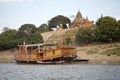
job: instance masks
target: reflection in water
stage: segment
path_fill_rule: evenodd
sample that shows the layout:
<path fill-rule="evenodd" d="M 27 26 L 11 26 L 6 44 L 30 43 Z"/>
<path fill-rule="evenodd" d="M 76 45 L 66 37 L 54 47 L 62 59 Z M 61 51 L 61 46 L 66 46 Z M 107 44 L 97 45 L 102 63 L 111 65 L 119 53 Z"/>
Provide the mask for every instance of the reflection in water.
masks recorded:
<path fill-rule="evenodd" d="M 82 64 L 66 65 L 26 65 L 10 64 L 0 64 L 0 80 L 120 80 L 120 65 L 88 65 Z"/>

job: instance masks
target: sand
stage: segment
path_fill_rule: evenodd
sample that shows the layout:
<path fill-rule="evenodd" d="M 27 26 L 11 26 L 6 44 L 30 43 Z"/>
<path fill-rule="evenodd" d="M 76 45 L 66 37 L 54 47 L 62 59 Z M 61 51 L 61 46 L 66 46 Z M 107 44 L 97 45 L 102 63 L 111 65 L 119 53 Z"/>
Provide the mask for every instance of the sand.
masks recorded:
<path fill-rule="evenodd" d="M 0 51 L 0 63 L 9 63 L 14 62 L 14 52 L 12 52 L 8 50 L 9 51 Z"/>
<path fill-rule="evenodd" d="M 97 63 L 110 64 L 120 64 L 120 56 L 114 55 L 110 55 L 110 56 L 103 54 L 101 54 L 102 52 L 108 49 L 110 49 L 116 47 L 116 44 L 117 44 L 118 47 L 120 44 L 120 43 L 116 43 L 114 44 L 111 46 L 111 44 L 106 44 L 94 45 L 90 45 L 81 47 L 77 47 L 76 50 L 78 57 L 78 59 L 89 59 L 90 60 L 89 63 L 94 63 L 92 64 L 96 63 L 95 64 Z M 94 50 L 97 52 L 90 54 L 88 54 L 89 49 L 90 50 Z"/>

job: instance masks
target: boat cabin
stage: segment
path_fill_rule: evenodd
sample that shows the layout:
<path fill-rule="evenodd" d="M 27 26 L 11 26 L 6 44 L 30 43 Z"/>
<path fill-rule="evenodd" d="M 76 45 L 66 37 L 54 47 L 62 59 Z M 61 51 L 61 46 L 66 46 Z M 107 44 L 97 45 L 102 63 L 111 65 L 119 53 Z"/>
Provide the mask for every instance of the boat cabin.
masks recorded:
<path fill-rule="evenodd" d="M 27 62 L 27 63 L 31 62 L 44 63 L 51 62 L 66 61 L 70 61 L 74 59 L 75 57 L 76 59 L 76 55 L 74 49 L 76 48 L 68 47 L 57 47 L 59 46 L 55 43 L 44 43 L 40 44 L 31 44 L 25 45 L 27 44 L 21 45 L 17 45 L 19 46 L 19 50 L 14 54 L 14 58 L 16 62 Z"/>

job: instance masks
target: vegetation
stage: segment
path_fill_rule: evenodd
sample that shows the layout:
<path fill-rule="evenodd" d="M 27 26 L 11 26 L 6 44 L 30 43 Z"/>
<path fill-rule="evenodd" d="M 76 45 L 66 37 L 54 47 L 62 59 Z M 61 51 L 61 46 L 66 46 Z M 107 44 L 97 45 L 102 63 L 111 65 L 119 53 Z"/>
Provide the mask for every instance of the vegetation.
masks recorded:
<path fill-rule="evenodd" d="M 48 23 L 49 30 L 51 30 L 51 28 L 54 28 L 59 25 L 59 27 L 62 23 L 63 28 L 66 28 L 67 27 L 66 24 L 70 24 L 71 23 L 70 19 L 64 16 L 60 15 L 57 16 L 52 18 Z"/>
<path fill-rule="evenodd" d="M 114 17 L 105 16 L 107 17 L 103 17 L 99 18 L 97 22 L 96 23 L 97 29 L 96 27 L 95 34 L 98 42 L 99 41 L 104 42 L 109 41 L 112 40 L 110 41 L 120 40 L 120 35 L 119 37 L 120 33 L 120 29 L 118 28 L 118 24 L 116 20 L 117 19 L 112 18 Z"/>
<path fill-rule="evenodd" d="M 68 36 L 75 35 L 76 34 L 76 30 L 69 30 L 64 34 Z"/>
<path fill-rule="evenodd" d="M 30 24 L 25 24 L 21 26 L 18 30 L 19 31 L 17 31 L 13 29 L 9 29 L 5 28 L 4 32 L 0 34 L 0 50 L 6 50 L 14 48 L 16 48 L 18 44 L 22 44 L 25 40 L 25 42 L 31 44 L 38 43 L 42 43 L 43 41 L 43 39 L 39 32 L 37 32 L 37 29 L 34 25 Z"/>
<path fill-rule="evenodd" d="M 31 35 L 27 37 L 26 41 L 29 45 L 30 44 L 43 43 L 43 39 L 41 35 L 39 34 L 41 33 L 33 33 L 35 34 L 31 34 Z"/>
<path fill-rule="evenodd" d="M 105 16 L 107 17 L 102 17 L 97 20 L 96 24 L 96 28 L 97 29 L 93 30 L 89 28 L 80 28 L 77 33 L 76 36 L 76 42 L 79 43 L 84 43 L 99 42 L 108 42 L 119 41 L 120 39 L 120 21 L 117 22 L 116 19 L 112 18 L 113 17 Z"/>
<path fill-rule="evenodd" d="M 0 34 L 0 50 L 4 50 L 11 49 L 17 47 L 18 44 L 22 44 L 24 41 L 29 44 L 38 43 L 42 43 L 43 41 L 43 39 L 41 35 L 40 34 L 40 33 L 45 32 L 49 30 L 51 30 L 51 28 L 56 27 L 58 25 L 62 24 L 64 29 L 65 27 L 66 29 L 66 24 L 70 24 L 71 23 L 70 19 L 64 16 L 60 15 L 54 17 L 48 22 L 48 26 L 47 24 L 41 24 L 38 28 L 33 24 L 25 24 L 21 25 L 19 29 L 18 30 L 18 31 L 13 29 L 7 28 L 9 27 L 4 27 L 3 29 L 3 33 Z M 70 37 L 74 38 L 74 34 L 75 36 L 75 42 L 79 44 L 84 43 L 102 42 L 115 41 L 120 41 L 120 20 L 117 21 L 115 18 L 107 16 L 103 17 L 102 17 L 97 20 L 96 25 L 96 29 L 88 28 L 81 28 L 77 31 L 78 30 L 70 30 L 65 33 L 64 36 L 66 36 L 66 38 L 65 40 L 67 45 L 70 45 L 73 41 L 74 40 L 68 37 Z M 90 50 L 89 49 L 88 53 L 94 53 L 94 51 Z M 59 37 L 54 35 L 54 38 L 58 38 Z M 62 37 L 61 35 L 60 37 Z"/>
<path fill-rule="evenodd" d="M 89 54 L 94 54 L 98 52 L 98 49 L 90 49 L 86 52 Z"/>
<path fill-rule="evenodd" d="M 48 30 L 48 25 L 44 23 L 45 24 L 41 24 L 41 25 L 38 29 L 40 33 L 47 32 Z"/>
<path fill-rule="evenodd" d="M 70 46 L 72 43 L 71 38 L 66 38 L 65 40 L 67 45 Z"/>
<path fill-rule="evenodd" d="M 109 56 L 114 55 L 120 56 L 120 47 L 115 48 L 109 49 L 107 50 L 100 53 L 103 54 L 104 54 Z"/>
<path fill-rule="evenodd" d="M 1 34 L 0 35 L 0 50 L 4 50 L 13 48 L 17 46 L 19 42 L 19 39 L 17 37 L 17 31 L 15 30 L 9 29 L 11 30 L 8 30 L 4 32 Z"/>
<path fill-rule="evenodd" d="M 23 34 L 29 35 L 36 32 L 37 30 L 36 26 L 32 24 L 25 24 L 21 26 L 18 30 L 19 34 L 20 34 L 22 35 L 20 36 L 25 36 L 21 34 Z"/>
<path fill-rule="evenodd" d="M 18 30 L 18 35 L 17 33 L 18 37 L 19 38 L 20 38 L 23 43 L 24 41 L 29 44 L 40 43 L 44 42 L 43 41 L 42 37 L 37 29 L 35 25 L 31 24 L 25 24 L 21 26 Z"/>
<path fill-rule="evenodd" d="M 76 39 L 75 39 L 77 43 L 89 43 L 94 41 L 95 39 L 94 32 L 89 28 L 80 28 L 77 33 L 76 35 Z"/>

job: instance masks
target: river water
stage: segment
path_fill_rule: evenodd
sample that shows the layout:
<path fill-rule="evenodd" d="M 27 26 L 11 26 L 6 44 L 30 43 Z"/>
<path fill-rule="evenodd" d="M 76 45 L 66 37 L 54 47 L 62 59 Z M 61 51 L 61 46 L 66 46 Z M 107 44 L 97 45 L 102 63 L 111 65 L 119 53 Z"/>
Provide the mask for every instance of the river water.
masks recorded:
<path fill-rule="evenodd" d="M 98 65 L 82 64 L 77 64 L 71 65 L 73 64 L 65 65 L 45 65 L 25 64 L 23 66 L 23 64 L 5 63 L 1 63 L 0 66 L 0 80 L 120 80 L 120 65 Z"/>

